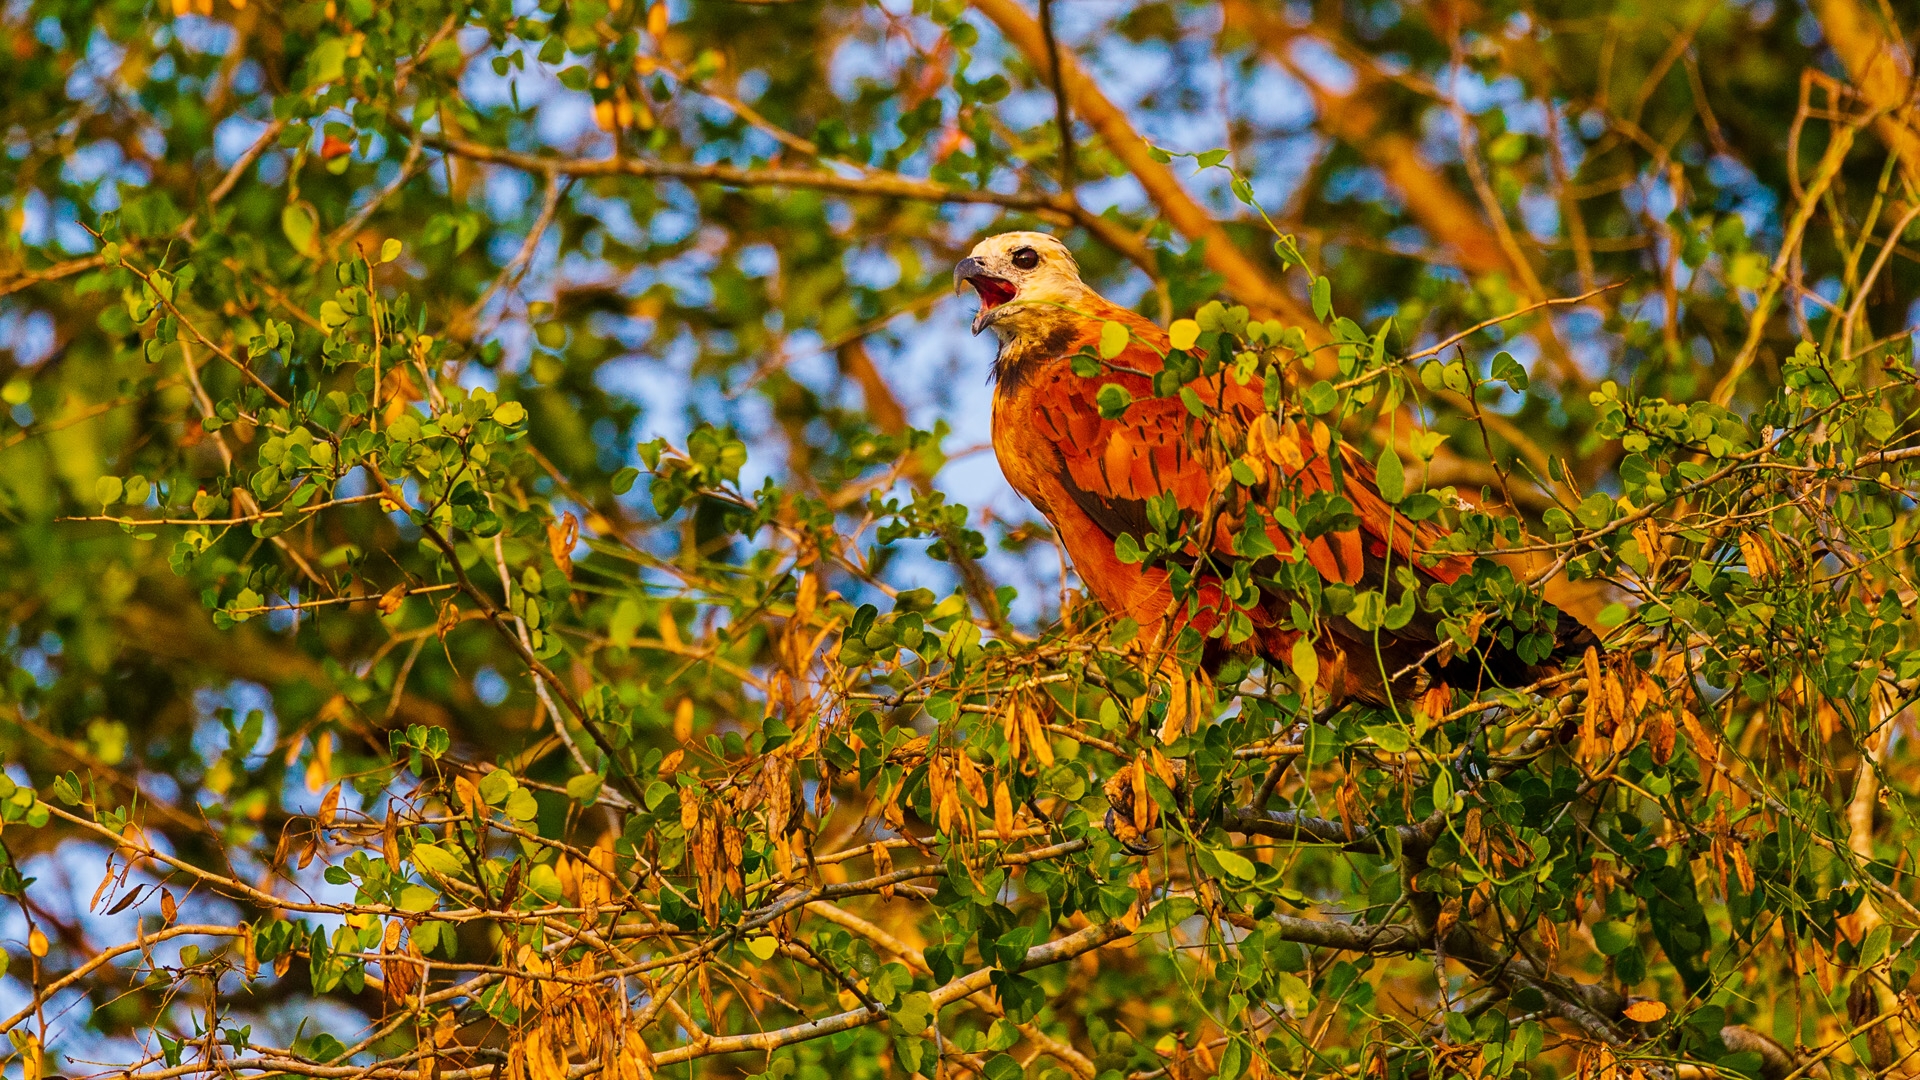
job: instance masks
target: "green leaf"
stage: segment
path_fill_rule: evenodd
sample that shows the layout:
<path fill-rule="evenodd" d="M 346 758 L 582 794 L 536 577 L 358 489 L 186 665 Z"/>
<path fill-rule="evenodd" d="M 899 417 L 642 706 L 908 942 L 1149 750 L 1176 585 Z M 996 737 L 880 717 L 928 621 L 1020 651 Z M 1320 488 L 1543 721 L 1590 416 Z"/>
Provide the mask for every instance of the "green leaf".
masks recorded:
<path fill-rule="evenodd" d="M 1882 923 L 1871 931 L 1861 945 L 1858 966 L 1864 969 L 1872 967 L 1880 963 L 1890 952 L 1892 927 Z"/>
<path fill-rule="evenodd" d="M 1133 398 L 1130 392 L 1124 387 L 1114 383 L 1106 383 L 1101 386 L 1096 395 L 1096 404 L 1102 417 L 1108 419 L 1116 419 L 1123 415 L 1132 404 Z"/>
<path fill-rule="evenodd" d="M 506 770 L 496 768 L 483 777 L 478 786 L 479 792 L 483 800 L 490 805 L 498 806 L 511 794 L 519 788 L 519 782 Z"/>
<path fill-rule="evenodd" d="M 1315 276 L 1311 288 L 1311 300 L 1314 313 L 1317 319 L 1324 323 L 1331 313 L 1331 282 L 1326 276 Z"/>
<path fill-rule="evenodd" d="M 1410 735 L 1405 728 L 1390 724 L 1369 725 L 1363 729 L 1379 748 L 1389 753 L 1405 753 L 1411 746 Z"/>
<path fill-rule="evenodd" d="M 1137 927 L 1137 932 L 1143 934 L 1155 934 L 1171 932 L 1198 910 L 1198 905 L 1191 897 L 1173 896 L 1165 899 L 1153 906 Z"/>
<path fill-rule="evenodd" d="M 1111 360 L 1119 356 L 1127 347 L 1131 339 L 1130 333 L 1125 324 L 1117 321 L 1108 321 L 1103 324 L 1099 344 L 1099 354 L 1102 359 Z"/>
<path fill-rule="evenodd" d="M 1394 447 L 1389 444 L 1384 446 L 1376 462 L 1376 485 L 1383 499 L 1391 504 L 1399 504 L 1405 496 L 1405 477 L 1401 461 Z"/>
<path fill-rule="evenodd" d="M 508 796 L 504 808 L 509 817 L 521 822 L 530 821 L 537 817 L 539 810 L 538 804 L 531 792 L 524 788 L 517 788 Z"/>
<path fill-rule="evenodd" d="M 610 481 L 611 490 L 617 495 L 625 495 L 631 490 L 639 475 L 639 470 L 632 467 L 624 467 L 614 474 Z"/>
<path fill-rule="evenodd" d="M 1303 403 L 1310 413 L 1317 415 L 1325 414 L 1336 408 L 1339 402 L 1339 395 L 1329 380 L 1321 380 L 1308 389 L 1304 394 Z"/>
<path fill-rule="evenodd" d="M 1748 252 L 1734 256 L 1727 264 L 1726 278 L 1729 284 L 1737 288 L 1757 291 L 1765 286 L 1771 275 L 1771 271 L 1767 258 L 1759 252 Z"/>
<path fill-rule="evenodd" d="M 506 401 L 496 407 L 492 414 L 491 419 L 500 424 L 507 427 L 519 426 L 527 417 L 526 407 L 518 401 Z"/>
<path fill-rule="evenodd" d="M 1862 418 L 1863 427 L 1868 436 L 1876 441 L 1884 442 L 1896 431 L 1897 423 L 1891 412 L 1883 409 L 1873 409 L 1865 412 Z"/>
<path fill-rule="evenodd" d="M 334 1061 L 345 1053 L 346 1048 L 335 1036 L 324 1032 L 315 1035 L 303 1053 L 312 1060 L 323 1064 Z"/>
<path fill-rule="evenodd" d="M 348 41 L 340 37 L 328 37 L 320 42 L 308 56 L 308 83 L 315 86 L 335 81 L 342 76 L 348 51 Z"/>
<path fill-rule="evenodd" d="M 550 903 L 558 903 L 563 895 L 563 889 L 557 873 L 550 865 L 541 864 L 533 867 L 526 875 L 527 888 L 534 894 Z"/>
<path fill-rule="evenodd" d="M 1524 392 L 1529 384 L 1529 378 L 1525 368 L 1514 359 L 1509 352 L 1502 351 L 1496 355 L 1491 366 L 1491 378 L 1504 382 L 1516 392 Z"/>
<path fill-rule="evenodd" d="M 1596 947 L 1603 955 L 1615 956 L 1637 942 L 1637 931 L 1631 925 L 1617 921 L 1603 921 L 1593 925 L 1591 929 Z"/>
<path fill-rule="evenodd" d="M 1313 997 L 1307 984 L 1298 976 L 1288 972 L 1274 972 L 1272 977 L 1277 995 L 1295 1015 L 1303 1016 L 1313 1007 Z"/>
<path fill-rule="evenodd" d="M 1220 847 L 1210 849 L 1210 853 L 1228 875 L 1243 882 L 1252 881 L 1256 873 L 1256 866 L 1251 860 L 1228 848 Z"/>
<path fill-rule="evenodd" d="M 1596 492 L 1587 496 L 1579 505 L 1576 512 L 1582 523 L 1589 529 L 1598 529 L 1605 526 L 1612 520 L 1618 508 L 1613 498 L 1603 493 Z"/>
<path fill-rule="evenodd" d="M 410 411 L 400 414 L 386 429 L 387 437 L 396 442 L 410 443 L 418 440 L 422 434 L 422 427 L 418 417 Z"/>
<path fill-rule="evenodd" d="M 121 501 L 124 493 L 123 481 L 119 477 L 108 475 L 99 478 L 96 482 L 94 493 L 96 500 L 104 506 L 110 506 Z"/>
<path fill-rule="evenodd" d="M 302 204 L 290 203 L 283 208 L 280 221 L 284 236 L 295 251 L 310 258 L 318 255 L 317 238 L 319 226 L 317 217 L 312 209 Z"/>
<path fill-rule="evenodd" d="M 434 889 L 420 885 L 409 885 L 402 889 L 394 906 L 409 912 L 423 912 L 432 910 L 438 903 L 439 895 Z"/>
<path fill-rule="evenodd" d="M 77 806 L 82 800 L 81 788 L 77 775 L 70 771 L 56 778 L 52 787 L 53 794 L 65 805 L 69 807 Z M 4 974 L 4 968 L 0 966 L 0 974 Z"/>
<path fill-rule="evenodd" d="M 1179 392 L 1179 398 L 1190 414 L 1196 418 L 1205 418 L 1208 413 L 1207 408 L 1194 389 L 1190 386 L 1182 386 Z"/>
<path fill-rule="evenodd" d="M 1011 1055 L 1000 1053 L 989 1059 L 981 1070 L 987 1080 L 1022 1080 L 1026 1072 Z"/>
<path fill-rule="evenodd" d="M 892 1022 L 905 1034 L 918 1035 L 926 1031 L 933 1023 L 937 1010 L 930 995 L 925 992 L 917 991 L 902 995 L 892 1015 Z"/>
<path fill-rule="evenodd" d="M 1231 1039 L 1221 1053 L 1219 1068 L 1215 1080 L 1238 1080 L 1252 1059 L 1247 1044 L 1238 1037 Z"/>
<path fill-rule="evenodd" d="M 584 806 L 592 806 L 597 799 L 603 785 L 603 777 L 596 773 L 584 773 L 570 778 L 565 786 L 568 797 Z"/>
<path fill-rule="evenodd" d="M 451 877 L 458 877 L 464 875 L 468 869 L 466 858 L 436 844 L 417 844 L 412 850 L 412 858 L 417 865 L 435 873 Z"/>
<path fill-rule="evenodd" d="M 400 256 L 403 250 L 403 243 L 399 238 L 390 237 L 383 241 L 380 251 L 379 262 L 383 264 L 392 262 Z"/>
<path fill-rule="evenodd" d="M 1259 513 L 1250 513 L 1248 519 L 1233 541 L 1236 553 L 1244 557 L 1258 559 L 1277 554 L 1278 550 L 1271 538 Z M 1243 462 L 1236 461 L 1233 466 L 1237 478 L 1240 470 L 1247 469 Z"/>
<path fill-rule="evenodd" d="M 1416 608 L 1418 593 L 1416 588 L 1410 587 L 1404 589 L 1400 600 L 1386 609 L 1381 625 L 1387 630 L 1396 631 L 1406 626 L 1411 620 Z M 1398 570 L 1402 574 L 1410 573 L 1403 567 Z"/>
<path fill-rule="evenodd" d="M 1377 630 L 1383 625 L 1386 615 L 1386 604 L 1383 595 L 1378 591 L 1369 590 L 1355 595 L 1353 608 L 1348 614 L 1348 619 L 1358 628 L 1364 632 L 1371 633 Z"/>
<path fill-rule="evenodd" d="M 241 588 L 229 607 L 234 610 L 233 619 L 237 622 L 244 622 L 251 618 L 252 614 L 243 614 L 239 612 L 264 606 L 264 598 L 251 587 Z"/>
<path fill-rule="evenodd" d="M 638 628 L 642 619 L 642 612 L 639 603 L 631 597 L 625 597 L 618 602 L 608 624 L 608 637 L 616 646 L 631 647 L 635 642 Z"/>

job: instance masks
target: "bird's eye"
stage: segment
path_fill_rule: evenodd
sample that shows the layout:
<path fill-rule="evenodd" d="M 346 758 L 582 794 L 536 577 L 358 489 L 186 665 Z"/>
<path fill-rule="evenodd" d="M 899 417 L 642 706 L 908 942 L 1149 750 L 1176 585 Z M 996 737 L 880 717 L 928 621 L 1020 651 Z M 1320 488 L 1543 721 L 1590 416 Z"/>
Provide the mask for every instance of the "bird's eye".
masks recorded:
<path fill-rule="evenodd" d="M 1011 255 L 1011 262 L 1014 267 L 1023 270 L 1030 270 L 1038 266 L 1041 258 L 1033 248 L 1020 248 Z"/>

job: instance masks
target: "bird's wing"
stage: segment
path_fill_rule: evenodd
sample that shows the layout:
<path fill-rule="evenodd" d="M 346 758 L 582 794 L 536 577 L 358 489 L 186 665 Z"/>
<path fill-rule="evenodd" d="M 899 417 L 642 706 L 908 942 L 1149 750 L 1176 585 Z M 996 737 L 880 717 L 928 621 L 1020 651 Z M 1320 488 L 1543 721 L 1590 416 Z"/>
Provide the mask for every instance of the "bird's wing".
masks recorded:
<path fill-rule="evenodd" d="M 1152 531 L 1148 501 L 1168 494 L 1191 529 L 1183 561 L 1196 560 L 1203 539 L 1217 556 L 1236 556 L 1234 537 L 1255 507 L 1273 507 L 1281 484 L 1291 487 L 1295 504 L 1319 492 L 1339 493 L 1353 506 L 1360 528 L 1327 533 L 1304 544 L 1307 558 L 1326 579 L 1357 585 L 1378 585 L 1390 559 L 1437 580 L 1454 581 L 1468 566 L 1458 556 L 1424 568 L 1415 555 L 1440 537 L 1436 529 L 1417 527 L 1377 494 L 1372 467 L 1344 444 L 1339 451 L 1339 478 L 1325 443 L 1317 449 L 1309 431 L 1289 421 L 1265 429 L 1290 443 L 1298 454 L 1274 454 L 1260 466 L 1273 479 L 1249 493 L 1233 485 L 1226 471 L 1233 460 L 1247 451 L 1247 433 L 1267 416 L 1259 380 L 1240 385 L 1224 374 L 1188 384 L 1202 410 L 1197 416 L 1180 396 L 1155 397 L 1150 376 L 1163 366 L 1159 354 L 1138 341 L 1112 360 L 1111 369 L 1092 377 L 1075 376 L 1064 363 L 1050 366 L 1032 396 L 1037 432 L 1055 447 L 1064 489 L 1082 511 L 1114 539 L 1126 533 L 1140 539 Z M 1098 396 L 1105 384 L 1119 385 L 1133 402 L 1117 417 L 1102 416 Z M 1282 558 L 1293 552 L 1297 541 L 1262 512 L 1268 538 Z M 1136 335 L 1161 347 L 1164 343 L 1136 330 Z"/>

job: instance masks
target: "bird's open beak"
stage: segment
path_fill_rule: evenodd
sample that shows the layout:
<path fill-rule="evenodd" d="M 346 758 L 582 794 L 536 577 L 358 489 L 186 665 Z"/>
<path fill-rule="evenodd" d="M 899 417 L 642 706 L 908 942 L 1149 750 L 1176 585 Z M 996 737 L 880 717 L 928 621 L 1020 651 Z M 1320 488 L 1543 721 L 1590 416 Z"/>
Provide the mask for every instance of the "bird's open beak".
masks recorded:
<path fill-rule="evenodd" d="M 972 324 L 972 334 L 978 335 L 994 321 L 996 311 L 1016 296 L 1017 290 L 1013 284 L 1003 279 L 988 274 L 979 260 L 969 257 L 957 263 L 954 274 L 954 285 L 956 292 L 964 285 L 972 285 L 981 300 L 981 306 Z"/>

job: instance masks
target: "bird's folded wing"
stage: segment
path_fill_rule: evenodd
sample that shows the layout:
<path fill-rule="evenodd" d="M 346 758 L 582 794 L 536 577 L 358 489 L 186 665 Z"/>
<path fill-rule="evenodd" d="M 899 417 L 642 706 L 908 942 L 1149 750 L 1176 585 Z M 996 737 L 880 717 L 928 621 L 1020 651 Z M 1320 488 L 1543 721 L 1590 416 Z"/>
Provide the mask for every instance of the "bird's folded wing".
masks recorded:
<path fill-rule="evenodd" d="M 1196 416 L 1180 397 L 1155 397 L 1148 375 L 1161 367 L 1158 355 L 1136 344 L 1114 359 L 1114 368 L 1090 379 L 1076 376 L 1063 364 L 1038 377 L 1046 381 L 1032 395 L 1037 433 L 1053 444 L 1060 463 L 1060 483 L 1082 512 L 1114 539 L 1126 533 L 1140 539 L 1153 531 L 1147 501 L 1169 493 L 1191 529 L 1185 562 L 1200 555 L 1191 537 L 1207 526 L 1213 554 L 1234 557 L 1233 535 L 1254 507 L 1230 483 L 1224 470 L 1245 448 L 1245 433 L 1265 412 L 1261 384 L 1255 380 L 1242 387 L 1228 379 L 1200 379 L 1191 384 L 1205 415 Z M 1361 528 L 1320 535 L 1305 545 L 1307 558 L 1326 579 L 1354 585 L 1373 585 L 1390 550 L 1401 565 L 1413 565 L 1423 576 L 1451 582 L 1466 570 L 1466 560 L 1456 557 L 1422 568 L 1415 553 L 1431 547 L 1441 534 L 1430 527 L 1418 527 L 1383 500 L 1374 487 L 1372 467 L 1343 445 L 1339 481 L 1328 458 L 1289 422 L 1282 429 L 1301 451 L 1299 463 L 1290 469 L 1271 462 L 1262 466 L 1283 475 L 1297 502 L 1317 492 L 1338 492 L 1353 506 Z M 1098 399 L 1102 386 L 1112 383 L 1127 391 L 1133 403 L 1115 418 L 1102 416 Z M 1283 557 L 1295 550 L 1295 539 L 1266 517 L 1268 538 Z"/>

